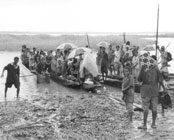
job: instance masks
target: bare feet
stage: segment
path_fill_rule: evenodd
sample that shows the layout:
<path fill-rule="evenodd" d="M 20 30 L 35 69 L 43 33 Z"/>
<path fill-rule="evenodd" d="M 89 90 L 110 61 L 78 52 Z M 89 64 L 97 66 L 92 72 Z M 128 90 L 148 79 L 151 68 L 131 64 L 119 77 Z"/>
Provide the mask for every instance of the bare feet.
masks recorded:
<path fill-rule="evenodd" d="M 145 125 L 141 125 L 143 126 L 139 126 L 138 129 L 142 129 L 146 130 L 147 128 L 147 126 Z"/>
<path fill-rule="evenodd" d="M 156 124 L 152 124 L 151 127 L 155 129 L 157 128 Z"/>

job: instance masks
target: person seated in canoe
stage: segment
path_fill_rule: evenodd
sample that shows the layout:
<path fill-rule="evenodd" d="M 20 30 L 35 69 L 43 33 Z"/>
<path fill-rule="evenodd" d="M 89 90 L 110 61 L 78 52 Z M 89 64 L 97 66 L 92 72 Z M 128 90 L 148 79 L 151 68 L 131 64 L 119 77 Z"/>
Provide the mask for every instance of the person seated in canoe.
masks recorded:
<path fill-rule="evenodd" d="M 50 83 L 50 72 L 49 74 L 48 69 L 49 68 L 45 69 L 46 63 L 45 57 L 42 57 L 40 61 L 37 65 L 37 69 L 36 67 L 37 73 L 37 83 L 39 83 L 39 79 L 42 78 L 43 78 L 43 75 L 45 80 L 45 81 L 49 83 Z"/>
<path fill-rule="evenodd" d="M 68 61 L 68 57 L 70 52 L 68 52 L 70 51 L 66 49 L 66 51 L 65 49 L 63 55 L 62 68 L 62 76 L 66 78 L 67 77 L 67 73 L 68 65 L 67 66 Z"/>
<path fill-rule="evenodd" d="M 57 70 L 57 75 L 61 75 L 62 69 L 62 65 L 64 60 L 63 59 L 63 55 L 60 51 L 58 54 L 57 52 L 57 68 L 56 72 Z"/>
<path fill-rule="evenodd" d="M 47 70 L 50 74 L 51 70 L 51 62 L 53 58 L 52 53 L 53 52 L 48 51 L 48 55 L 46 57 L 46 61 L 44 69 L 46 71 Z"/>
<path fill-rule="evenodd" d="M 37 63 L 36 70 L 38 74 L 42 74 L 45 70 L 44 71 L 45 65 L 45 58 L 43 56 L 38 64 Z"/>
<path fill-rule="evenodd" d="M 77 73 L 76 75 L 75 71 L 76 68 L 74 64 L 75 62 L 74 63 L 75 60 L 78 61 L 75 59 L 74 58 L 68 62 L 67 76 L 67 79 L 75 81 L 77 81 Z"/>
<path fill-rule="evenodd" d="M 41 58 L 39 51 L 36 51 L 36 54 L 34 56 L 35 63 L 38 64 L 40 61 L 40 56 Z"/>
<path fill-rule="evenodd" d="M 76 78 L 78 78 L 79 68 L 77 65 L 78 65 L 77 62 L 78 64 L 78 59 L 77 58 L 73 58 L 72 62 L 69 69 L 70 74 L 74 76 Z M 82 59 L 81 57 L 80 59 Z"/>
<path fill-rule="evenodd" d="M 121 71 L 121 64 L 120 60 L 121 56 L 121 50 L 119 45 L 117 45 L 116 48 L 114 55 L 115 55 L 114 62 L 114 67 L 116 71 L 116 75 L 119 76 L 120 76 L 121 72 L 120 69 Z"/>

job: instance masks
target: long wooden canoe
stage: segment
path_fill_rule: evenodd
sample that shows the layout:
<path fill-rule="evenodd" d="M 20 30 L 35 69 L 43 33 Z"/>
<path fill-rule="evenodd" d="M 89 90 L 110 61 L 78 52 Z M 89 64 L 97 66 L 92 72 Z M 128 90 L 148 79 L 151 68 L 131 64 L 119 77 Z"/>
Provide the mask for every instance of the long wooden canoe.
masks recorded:
<path fill-rule="evenodd" d="M 122 87 L 122 83 L 123 77 L 117 76 L 111 76 L 109 75 L 106 80 L 102 81 L 101 83 L 111 86 L 115 87 L 120 88 Z M 135 92 L 140 93 L 140 89 L 141 85 L 140 83 L 135 83 Z M 101 76 L 98 78 L 101 79 Z"/>
<path fill-rule="evenodd" d="M 121 88 L 122 84 L 122 80 L 123 78 L 115 76 L 111 77 L 110 75 L 104 82 L 104 84 L 111 86 L 112 86 L 116 87 Z M 174 74 L 169 74 L 169 77 L 167 82 L 166 80 L 167 89 L 170 90 L 174 90 Z M 135 83 L 135 92 L 140 93 L 141 84 L 139 83 Z"/>
<path fill-rule="evenodd" d="M 85 82 L 81 85 L 79 81 L 75 81 L 73 80 L 67 79 L 61 76 L 57 76 L 56 74 L 52 72 L 51 75 L 51 79 L 52 79 L 56 82 L 68 87 L 73 88 L 81 89 L 79 88 L 81 88 L 88 91 L 96 92 L 96 90 L 101 88 L 103 86 L 99 83 L 95 84 L 88 83 L 85 83 Z"/>

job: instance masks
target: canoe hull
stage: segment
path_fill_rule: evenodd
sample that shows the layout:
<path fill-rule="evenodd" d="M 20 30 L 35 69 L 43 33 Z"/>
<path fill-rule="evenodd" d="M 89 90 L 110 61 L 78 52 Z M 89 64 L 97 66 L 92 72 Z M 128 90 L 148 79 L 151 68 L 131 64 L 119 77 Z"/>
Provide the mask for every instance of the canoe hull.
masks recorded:
<path fill-rule="evenodd" d="M 108 79 L 104 81 L 104 84 L 115 87 L 122 88 L 122 80 L 118 79 Z M 135 83 L 135 87 L 134 91 L 138 93 L 140 93 L 140 90 L 141 84 L 137 83 Z"/>
<path fill-rule="evenodd" d="M 58 83 L 62 84 L 63 85 L 71 88 L 75 88 L 80 89 L 81 88 L 85 90 L 95 92 L 95 90 L 102 87 L 102 85 L 100 84 L 93 84 L 83 83 L 81 86 L 80 82 L 66 79 L 66 78 L 61 77 L 56 75 L 57 74 L 51 73 L 51 79 Z"/>

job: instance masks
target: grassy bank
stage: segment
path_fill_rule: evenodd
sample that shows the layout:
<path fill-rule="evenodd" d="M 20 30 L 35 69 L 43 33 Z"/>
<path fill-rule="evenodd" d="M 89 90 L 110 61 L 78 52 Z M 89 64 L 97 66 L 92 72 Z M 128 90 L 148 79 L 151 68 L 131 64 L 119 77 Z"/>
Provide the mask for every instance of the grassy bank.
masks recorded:
<path fill-rule="evenodd" d="M 41 48 L 45 50 L 55 49 L 56 47 L 62 43 L 68 42 L 73 43 L 80 47 L 86 46 L 87 44 L 87 37 L 82 35 L 69 35 L 53 36 L 44 34 L 36 35 L 17 35 L 5 34 L 1 34 L 0 37 L 0 50 L 3 51 L 3 50 L 10 51 L 18 51 L 20 50 L 22 45 L 25 44 L 30 48 L 35 47 L 39 49 L 41 49 Z M 109 35 L 105 36 L 89 36 L 90 47 L 97 51 L 98 46 L 97 48 L 96 44 L 101 41 L 106 41 L 111 43 L 114 45 L 119 45 L 123 44 L 123 36 L 121 35 Z M 143 39 L 143 38 L 147 36 L 133 35 L 127 35 L 125 39 L 130 41 L 132 45 L 136 45 L 141 47 L 139 48 L 141 48 L 148 44 L 154 43 L 154 41 L 151 41 Z"/>

